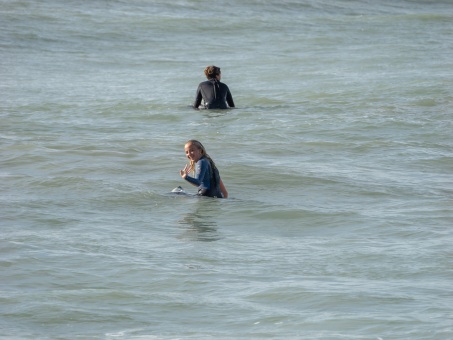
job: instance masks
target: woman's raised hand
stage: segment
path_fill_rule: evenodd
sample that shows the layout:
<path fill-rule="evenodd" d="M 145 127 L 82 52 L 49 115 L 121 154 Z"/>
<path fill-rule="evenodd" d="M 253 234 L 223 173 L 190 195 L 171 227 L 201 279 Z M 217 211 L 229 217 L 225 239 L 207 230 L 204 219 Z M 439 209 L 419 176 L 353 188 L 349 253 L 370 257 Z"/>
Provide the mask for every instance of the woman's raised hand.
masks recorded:
<path fill-rule="evenodd" d="M 180 174 L 182 178 L 185 178 L 188 174 L 190 171 L 190 167 L 187 163 L 185 167 L 183 168 L 185 169 L 180 170 Z"/>

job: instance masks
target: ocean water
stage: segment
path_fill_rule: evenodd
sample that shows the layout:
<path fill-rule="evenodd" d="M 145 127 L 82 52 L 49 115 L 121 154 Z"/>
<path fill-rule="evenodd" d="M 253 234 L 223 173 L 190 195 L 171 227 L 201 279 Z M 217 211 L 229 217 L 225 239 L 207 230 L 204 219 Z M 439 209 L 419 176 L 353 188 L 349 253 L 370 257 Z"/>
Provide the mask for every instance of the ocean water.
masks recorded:
<path fill-rule="evenodd" d="M 132 0 L 56 1 L 0 0 L 0 339 L 453 339 L 453 122 L 453 2 L 421 0 L 339 0 L 161 1 Z M 185 163 L 184 142 L 193 138 L 201 140 L 216 163 L 230 196 L 226 201 L 171 194 L 171 190 L 179 185 L 189 192 L 196 192 L 178 176 Z M 205 66 L 213 64 L 222 68 L 222 79 L 231 89 L 237 108 L 230 110 L 196 111 L 190 107 Z"/>

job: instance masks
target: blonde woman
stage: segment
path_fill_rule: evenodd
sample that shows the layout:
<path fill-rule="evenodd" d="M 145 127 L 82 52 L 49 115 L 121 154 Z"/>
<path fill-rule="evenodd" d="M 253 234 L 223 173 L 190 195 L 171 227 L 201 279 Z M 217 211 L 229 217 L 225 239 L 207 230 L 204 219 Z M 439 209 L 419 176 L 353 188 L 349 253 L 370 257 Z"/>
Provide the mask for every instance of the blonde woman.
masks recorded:
<path fill-rule="evenodd" d="M 187 157 L 190 161 L 190 164 L 186 164 L 185 168 L 180 171 L 181 177 L 193 185 L 198 186 L 198 195 L 203 196 L 222 198 L 228 198 L 228 193 L 220 177 L 218 169 L 213 161 L 206 152 L 204 147 L 198 140 L 189 140 L 185 145 L 185 152 Z M 191 172 L 195 173 L 193 177 L 188 174 Z"/>

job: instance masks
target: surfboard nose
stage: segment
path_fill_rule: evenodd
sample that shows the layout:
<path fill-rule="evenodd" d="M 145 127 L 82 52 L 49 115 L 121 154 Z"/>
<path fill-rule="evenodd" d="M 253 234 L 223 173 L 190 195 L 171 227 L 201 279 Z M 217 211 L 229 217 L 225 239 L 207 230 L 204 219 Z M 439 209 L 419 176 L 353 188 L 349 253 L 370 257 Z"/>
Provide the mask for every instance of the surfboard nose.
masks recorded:
<path fill-rule="evenodd" d="M 184 192 L 184 189 L 180 186 L 179 186 L 175 188 L 171 191 L 175 193 Z"/>

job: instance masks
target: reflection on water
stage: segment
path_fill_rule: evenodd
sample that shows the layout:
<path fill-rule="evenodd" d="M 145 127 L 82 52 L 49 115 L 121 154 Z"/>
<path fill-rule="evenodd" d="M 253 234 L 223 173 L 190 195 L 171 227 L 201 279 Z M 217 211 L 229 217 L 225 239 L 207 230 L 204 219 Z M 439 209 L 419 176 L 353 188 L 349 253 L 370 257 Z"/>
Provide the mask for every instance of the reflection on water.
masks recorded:
<path fill-rule="evenodd" d="M 185 214 L 182 219 L 178 220 L 179 224 L 184 226 L 184 230 L 181 236 L 182 239 L 187 239 L 195 241 L 202 241 L 206 242 L 217 241 L 221 238 L 217 230 L 217 225 L 215 221 L 216 214 L 214 204 L 208 204 L 207 200 L 215 200 L 213 199 L 201 199 L 196 205 L 196 209 L 192 212 Z"/>
<path fill-rule="evenodd" d="M 201 109 L 206 112 L 203 112 L 203 116 L 207 118 L 215 118 L 222 117 L 229 113 L 231 113 L 231 110 L 235 110 L 233 109 L 225 109 L 219 110 L 221 109 L 215 110 L 207 110 Z"/>

